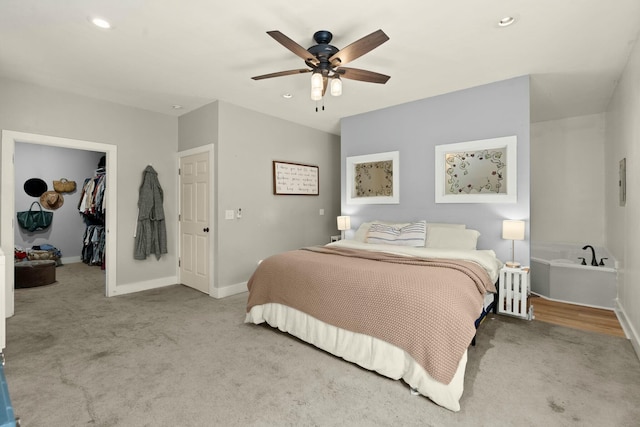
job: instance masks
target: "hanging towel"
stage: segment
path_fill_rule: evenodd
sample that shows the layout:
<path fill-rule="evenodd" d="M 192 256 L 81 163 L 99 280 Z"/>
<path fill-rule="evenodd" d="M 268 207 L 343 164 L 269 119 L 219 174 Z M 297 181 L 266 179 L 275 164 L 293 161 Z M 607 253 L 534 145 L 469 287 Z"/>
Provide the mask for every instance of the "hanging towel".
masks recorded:
<path fill-rule="evenodd" d="M 161 254 L 167 253 L 167 244 L 166 227 L 163 206 L 163 191 L 158 180 L 157 173 L 152 166 L 147 166 L 143 173 L 142 183 L 139 190 L 138 213 L 138 219 L 134 249 L 134 259 L 144 260 L 152 253 L 156 255 L 156 259 L 160 260 Z"/>

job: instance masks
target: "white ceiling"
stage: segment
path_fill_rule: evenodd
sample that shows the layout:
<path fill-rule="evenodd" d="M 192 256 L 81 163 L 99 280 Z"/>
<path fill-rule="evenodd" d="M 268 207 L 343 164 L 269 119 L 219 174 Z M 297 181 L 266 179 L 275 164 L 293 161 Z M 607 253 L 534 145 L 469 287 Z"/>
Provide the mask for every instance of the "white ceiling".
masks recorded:
<path fill-rule="evenodd" d="M 640 30 L 640 0 L 399 0 L 392 2 L 361 0 L 327 3 L 274 0 L 225 1 L 209 0 L 0 0 L 0 76 L 178 116 L 218 99 L 338 135 L 340 118 L 526 74 L 532 75 L 532 122 L 604 112 Z M 342 97 L 325 96 L 325 111 L 316 112 L 310 97 L 310 74 L 304 74 L 254 81 L 251 76 L 304 67 L 304 62 L 265 33 L 277 29 L 306 48 L 314 44 L 312 34 L 322 28 L 335 34 L 331 44 L 341 48 L 380 28 L 391 40 L 347 65 L 390 75 L 391 79 L 384 85 L 344 80 Z M 112 30 L 99 30 L 87 21 L 90 16 L 103 16 L 115 26 Z M 497 21 L 507 14 L 517 17 L 515 25 L 499 29 Z M 180 104 L 185 108 L 173 111 L 172 104 Z M 292 93 L 293 99 L 283 99 L 283 93 Z"/>

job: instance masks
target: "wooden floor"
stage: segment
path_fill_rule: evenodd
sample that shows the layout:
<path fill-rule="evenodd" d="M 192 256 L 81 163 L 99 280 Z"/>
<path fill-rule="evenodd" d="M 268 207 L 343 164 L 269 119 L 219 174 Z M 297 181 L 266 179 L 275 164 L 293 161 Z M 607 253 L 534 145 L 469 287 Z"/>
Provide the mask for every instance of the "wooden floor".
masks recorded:
<path fill-rule="evenodd" d="M 621 327 L 614 311 L 558 302 L 546 299 L 535 295 L 531 295 L 529 300 L 534 308 L 533 312 L 536 321 L 540 321 L 583 330 L 612 335 L 621 337 L 625 337 L 624 331 Z"/>

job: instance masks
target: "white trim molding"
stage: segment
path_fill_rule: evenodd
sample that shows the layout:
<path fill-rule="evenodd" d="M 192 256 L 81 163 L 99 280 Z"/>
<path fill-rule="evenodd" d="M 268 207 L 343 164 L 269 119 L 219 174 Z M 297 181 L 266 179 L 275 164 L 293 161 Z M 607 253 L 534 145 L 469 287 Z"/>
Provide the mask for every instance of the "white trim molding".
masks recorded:
<path fill-rule="evenodd" d="M 121 295 L 133 293 L 175 285 L 176 285 L 177 281 L 177 276 L 169 276 L 167 277 L 144 281 L 131 283 L 127 284 L 119 285 L 117 287 L 113 292 L 113 296 L 117 295 Z"/>
<path fill-rule="evenodd" d="M 214 292 L 209 295 L 214 298 L 219 299 L 234 295 L 243 293 L 248 292 L 247 285 L 247 281 L 219 288 L 214 288 Z"/>
<path fill-rule="evenodd" d="M 640 358 L 640 336 L 636 330 L 634 329 L 632 324 L 629 320 L 627 314 L 617 298 L 616 300 L 615 313 L 626 336 L 630 341 L 635 351 L 638 358 Z"/>

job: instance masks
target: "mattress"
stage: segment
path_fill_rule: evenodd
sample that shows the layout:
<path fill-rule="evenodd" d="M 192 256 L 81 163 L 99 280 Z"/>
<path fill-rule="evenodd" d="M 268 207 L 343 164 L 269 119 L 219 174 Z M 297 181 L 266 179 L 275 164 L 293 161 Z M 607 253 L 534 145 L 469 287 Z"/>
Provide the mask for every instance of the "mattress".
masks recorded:
<path fill-rule="evenodd" d="M 397 347 L 381 340 L 365 335 L 344 330 L 325 323 L 295 309 L 277 303 L 269 303 L 258 306 L 254 306 L 246 316 L 245 322 L 257 324 L 265 322 L 271 326 L 296 337 L 334 355 L 390 378 L 403 381 L 420 394 L 427 397 L 437 404 L 455 412 L 460 410 L 459 401 L 463 392 L 464 375 L 467 359 L 467 351 L 462 357 L 452 381 L 447 385 L 434 380 L 408 353 Z"/>
<path fill-rule="evenodd" d="M 488 312 L 491 304 L 495 301 L 495 297 L 497 295 L 493 293 L 486 293 L 483 300 L 483 310 L 484 312 Z"/>

